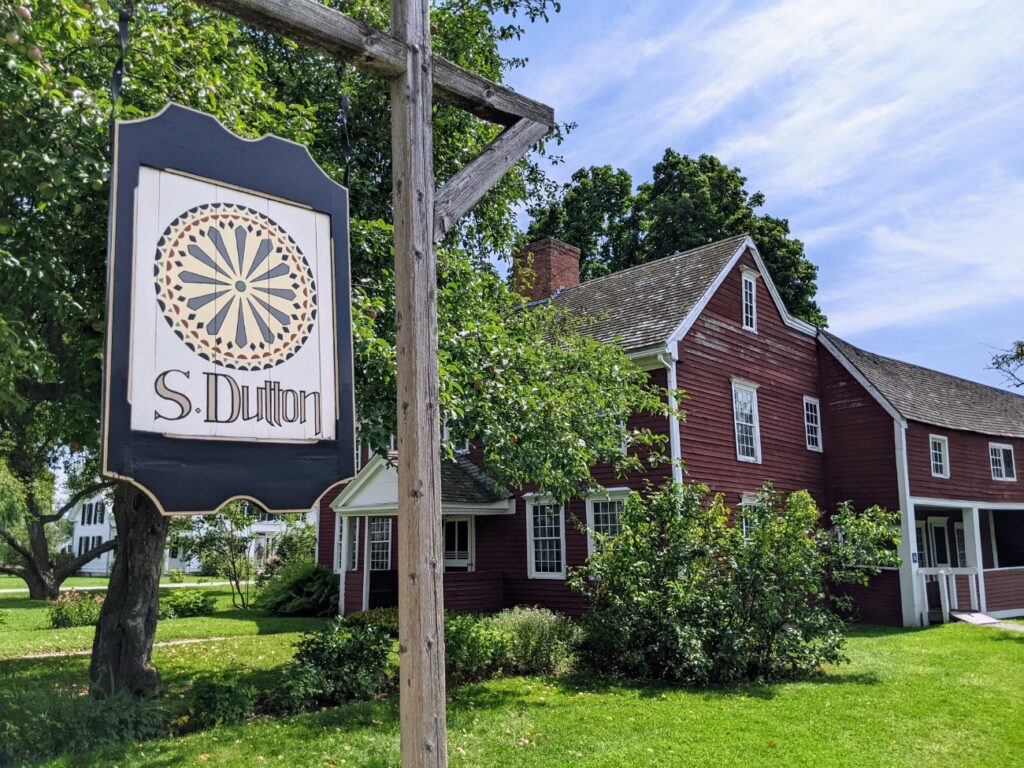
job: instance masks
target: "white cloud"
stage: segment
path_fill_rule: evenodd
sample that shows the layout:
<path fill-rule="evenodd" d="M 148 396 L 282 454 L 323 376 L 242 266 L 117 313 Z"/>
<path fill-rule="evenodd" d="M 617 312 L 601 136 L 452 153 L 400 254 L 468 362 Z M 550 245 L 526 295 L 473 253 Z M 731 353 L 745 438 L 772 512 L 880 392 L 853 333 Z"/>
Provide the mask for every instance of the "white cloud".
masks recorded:
<path fill-rule="evenodd" d="M 952 208 L 941 208 L 928 212 L 916 210 L 899 226 L 878 224 L 869 231 L 861 258 L 849 259 L 835 270 L 837 274 L 819 298 L 827 308 L 831 325 L 839 334 L 855 335 L 884 328 L 926 325 L 936 318 L 953 318 L 958 313 L 996 308 L 1024 302 L 1024 255 L 1015 223 L 1024 209 L 1024 182 L 991 177 L 985 191 L 952 201 Z"/>
<path fill-rule="evenodd" d="M 534 53 L 534 65 L 516 87 L 550 99 L 562 119 L 579 119 L 581 127 L 562 148 L 568 162 L 557 172 L 566 176 L 579 166 L 609 163 L 628 168 L 642 179 L 667 145 L 690 154 L 710 152 L 743 169 L 751 188 L 766 192 L 770 213 L 786 217 L 820 266 L 820 301 L 837 333 L 855 334 L 940 320 L 1024 299 L 1024 258 L 1015 243 L 1024 203 L 1024 3 L 1007 0 L 832 0 L 786 0 L 724 4 L 704 0 L 680 10 L 678 1 L 590 0 L 567 9 L 570 36 L 559 38 L 558 22 L 552 22 L 547 49 Z"/>

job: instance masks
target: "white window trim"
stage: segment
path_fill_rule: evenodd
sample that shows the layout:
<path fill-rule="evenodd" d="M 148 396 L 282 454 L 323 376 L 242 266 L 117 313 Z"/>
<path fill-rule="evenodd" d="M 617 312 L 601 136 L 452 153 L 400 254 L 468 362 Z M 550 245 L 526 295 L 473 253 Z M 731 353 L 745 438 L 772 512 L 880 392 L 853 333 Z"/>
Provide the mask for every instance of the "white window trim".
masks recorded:
<path fill-rule="evenodd" d="M 741 327 L 745 330 L 753 333 L 757 333 L 757 279 L 760 277 L 759 273 L 748 268 L 742 268 L 741 283 Z M 750 293 L 751 297 L 750 308 L 751 324 L 747 325 L 747 306 L 746 291 L 748 284 L 750 287 Z"/>
<path fill-rule="evenodd" d="M 468 562 L 444 559 L 443 568 L 454 567 L 466 567 L 466 572 L 474 572 L 476 559 L 475 555 L 476 551 L 475 542 L 475 516 L 471 515 L 455 515 L 442 517 L 442 529 L 447 522 L 467 521 L 468 549 Z M 442 556 L 444 556 L 444 539 L 442 534 Z"/>
<path fill-rule="evenodd" d="M 991 475 L 993 480 L 1004 482 L 1016 482 L 1017 478 L 1017 463 L 1012 444 L 1003 444 L 990 442 L 988 445 Z M 993 449 L 1000 449 L 1000 451 L 1009 450 L 1013 466 L 1014 475 L 1010 476 L 1006 476 L 1006 469 L 1005 465 L 1002 461 L 1002 456 L 1000 456 L 1000 462 L 1002 469 L 1003 476 L 1000 477 L 996 475 L 992 454 Z"/>
<path fill-rule="evenodd" d="M 735 450 L 737 460 L 748 463 L 761 464 L 762 458 L 757 391 L 759 385 L 739 378 L 731 379 L 732 387 L 732 402 Z M 737 424 L 735 399 L 737 389 L 749 391 L 752 396 L 753 438 L 755 457 L 748 457 L 740 455 L 740 444 Z"/>
<path fill-rule="evenodd" d="M 808 450 L 819 453 L 823 452 L 823 437 L 822 422 L 820 400 L 815 397 L 805 395 L 803 398 L 803 413 L 805 442 L 805 446 Z M 808 432 L 809 422 L 807 416 L 807 408 L 808 404 L 814 404 L 817 422 L 815 426 L 817 439 L 817 447 L 811 444 Z"/>
<path fill-rule="evenodd" d="M 613 489 L 609 489 L 605 492 L 591 495 L 586 498 L 586 517 L 587 535 L 588 557 L 593 555 L 595 543 L 594 534 L 595 529 L 594 502 L 619 501 L 623 501 L 623 506 L 631 491 L 627 488 L 617 488 Z"/>
<path fill-rule="evenodd" d="M 743 540 L 746 542 L 750 540 L 749 531 L 749 525 L 746 513 L 746 507 L 751 506 L 756 506 L 762 502 L 763 496 L 760 492 L 745 492 L 741 493 L 740 510 L 740 523 Z"/>
<path fill-rule="evenodd" d="M 963 522 L 954 522 L 954 535 L 953 542 L 957 557 L 957 567 L 969 567 L 966 563 L 969 559 L 966 543 L 965 532 L 965 527 Z M 961 562 L 960 555 L 960 541 L 964 541 L 964 562 Z"/>
<path fill-rule="evenodd" d="M 952 563 L 947 523 L 948 523 L 948 517 L 939 517 L 929 516 L 927 519 L 927 526 L 929 535 L 928 542 L 931 561 L 934 567 L 951 567 Z M 946 553 L 946 563 L 938 563 L 935 545 L 936 531 L 940 531 L 945 543 Z"/>
<path fill-rule="evenodd" d="M 368 569 L 372 572 L 384 572 L 393 570 L 392 554 L 393 534 L 393 518 L 389 516 L 384 517 L 376 516 L 368 518 L 367 531 L 367 557 Z M 373 544 L 382 542 L 373 538 L 373 523 L 383 521 L 387 521 L 387 567 L 383 568 L 373 566 Z"/>
<path fill-rule="evenodd" d="M 359 570 L 358 546 L 359 530 L 359 517 L 347 515 L 336 514 L 337 532 L 335 542 L 333 572 L 337 574 Z M 347 560 L 347 555 L 353 551 L 356 555 L 355 564 Z"/>
<path fill-rule="evenodd" d="M 950 465 L 949 458 L 948 437 L 941 435 L 929 434 L 929 459 L 931 475 L 933 477 L 944 479 L 950 479 Z M 936 473 L 933 456 L 933 442 L 939 442 L 942 446 L 942 455 L 943 473 Z"/>
<path fill-rule="evenodd" d="M 545 572 L 539 573 L 535 571 L 535 556 L 533 526 L 533 510 L 535 506 L 552 505 L 556 503 L 552 499 L 534 496 L 526 499 L 526 517 L 528 560 L 528 578 L 533 579 L 556 580 L 566 580 L 566 541 L 565 518 L 565 503 L 559 503 L 561 557 L 561 572 Z"/>
<path fill-rule="evenodd" d="M 469 454 L 471 448 L 471 444 L 468 438 L 463 438 L 453 444 L 453 451 L 456 456 Z M 442 428 L 442 441 L 447 442 L 453 440 L 450 428 L 446 423 Z"/>

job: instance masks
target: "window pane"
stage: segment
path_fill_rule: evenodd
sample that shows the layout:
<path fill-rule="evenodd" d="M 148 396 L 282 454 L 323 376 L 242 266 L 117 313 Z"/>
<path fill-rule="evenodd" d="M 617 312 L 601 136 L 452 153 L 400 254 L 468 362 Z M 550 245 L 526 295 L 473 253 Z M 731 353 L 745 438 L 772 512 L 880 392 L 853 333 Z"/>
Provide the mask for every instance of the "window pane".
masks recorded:
<path fill-rule="evenodd" d="M 1002 460 L 1004 475 L 1008 478 L 1016 478 L 1014 458 L 1012 448 L 1003 448 L 1002 451 L 1003 460 Z"/>
<path fill-rule="evenodd" d="M 391 518 L 371 518 L 369 531 L 370 535 L 370 570 L 391 570 Z"/>
<path fill-rule="evenodd" d="M 754 414 L 754 392 L 747 388 L 735 386 L 734 391 L 734 413 L 737 451 L 738 457 L 757 460 L 756 437 L 756 428 Z"/>
<path fill-rule="evenodd" d="M 595 532 L 609 536 L 614 536 L 621 532 L 621 515 L 624 502 L 620 500 L 609 500 L 605 501 L 596 501 L 592 503 L 593 513 L 593 527 Z"/>
<path fill-rule="evenodd" d="M 533 538 L 534 570 L 537 573 L 550 573 L 559 574 L 563 571 L 562 554 L 562 530 L 560 514 L 561 510 L 560 504 L 536 504 L 531 506 L 532 512 L 532 519 L 531 523 Z"/>

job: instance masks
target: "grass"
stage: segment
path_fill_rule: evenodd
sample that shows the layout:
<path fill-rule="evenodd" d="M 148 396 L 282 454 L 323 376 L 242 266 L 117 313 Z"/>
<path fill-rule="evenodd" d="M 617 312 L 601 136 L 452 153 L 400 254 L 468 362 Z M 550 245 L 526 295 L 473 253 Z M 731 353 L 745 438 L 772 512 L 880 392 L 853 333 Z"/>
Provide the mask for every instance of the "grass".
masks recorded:
<path fill-rule="evenodd" d="M 6 620 L 0 627 L 0 659 L 43 653 L 86 651 L 91 648 L 94 632 L 94 627 L 49 628 L 46 604 L 20 595 L 0 595 L 0 607 Z M 232 607 L 229 587 L 207 588 L 217 596 L 216 613 L 212 616 L 176 619 L 158 622 L 156 642 L 186 639 L 264 635 L 301 632 L 321 622 L 311 619 L 267 616 L 257 611 L 237 610 Z"/>
<path fill-rule="evenodd" d="M 106 586 L 110 579 L 105 576 L 71 576 L 62 583 L 63 588 L 93 586 Z M 0 589 L 27 589 L 27 584 L 19 577 L 0 573 Z M 203 577 L 192 575 L 185 575 L 185 581 L 189 583 L 217 581 L 225 581 L 221 578 Z M 165 574 L 161 579 L 161 583 L 170 584 L 169 576 Z"/>
<path fill-rule="evenodd" d="M 747 685 L 694 692 L 655 685 L 629 685 L 587 677 L 556 679 L 501 679 L 452 691 L 449 709 L 449 750 L 451 766 L 930 766 L 1004 766 L 1018 763 L 1024 744 L 1024 697 L 1024 635 L 958 623 L 924 630 L 853 629 L 848 640 L 851 663 L 829 670 L 821 679 L 799 683 Z M 231 768 L 267 764 L 301 768 L 316 766 L 393 766 L 398 764 L 398 710 L 394 699 L 344 706 L 314 714 L 259 720 L 184 736 L 54 759 L 48 765 L 62 768 L 117 765 L 122 767 L 207 765 Z M 208 647 L 181 646 L 156 650 L 155 659 L 174 697 L 195 677 L 213 670 L 270 684 L 287 658 L 294 633 L 237 635 Z M 84 671 L 85 658 L 32 664 L 0 661 L 0 683 L 28 682 L 46 674 L 61 679 Z M 217 616 L 211 622 L 243 621 Z"/>

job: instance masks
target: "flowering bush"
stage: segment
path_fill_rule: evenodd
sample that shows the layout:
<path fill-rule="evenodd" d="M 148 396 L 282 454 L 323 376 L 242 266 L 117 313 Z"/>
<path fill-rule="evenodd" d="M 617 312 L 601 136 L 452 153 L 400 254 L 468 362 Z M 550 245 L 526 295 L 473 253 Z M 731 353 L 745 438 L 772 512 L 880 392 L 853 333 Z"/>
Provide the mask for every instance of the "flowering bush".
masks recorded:
<path fill-rule="evenodd" d="M 105 597 L 105 593 L 90 593 L 73 590 L 69 590 L 61 593 L 57 599 L 49 602 L 48 607 L 50 626 L 54 628 L 60 628 L 95 625 L 98 621 L 103 602 Z"/>

